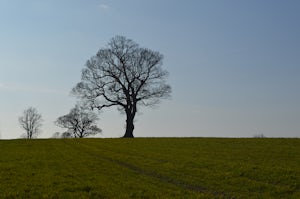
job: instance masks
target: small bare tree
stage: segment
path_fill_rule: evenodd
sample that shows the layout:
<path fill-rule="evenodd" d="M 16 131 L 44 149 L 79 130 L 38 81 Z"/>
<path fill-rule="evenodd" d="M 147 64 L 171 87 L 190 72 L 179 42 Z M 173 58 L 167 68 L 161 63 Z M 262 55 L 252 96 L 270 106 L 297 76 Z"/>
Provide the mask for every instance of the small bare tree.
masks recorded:
<path fill-rule="evenodd" d="M 36 108 L 32 107 L 27 108 L 29 109 L 24 110 L 23 115 L 19 117 L 19 121 L 21 128 L 22 128 L 26 131 L 26 135 L 27 139 L 31 139 L 37 137 L 40 132 L 40 127 L 41 129 L 43 118 L 42 120 L 42 115 L 38 113 Z"/>
<path fill-rule="evenodd" d="M 88 103 L 89 103 L 92 108 L 100 109 L 116 106 L 121 112 L 126 114 L 126 131 L 123 137 L 131 138 L 133 137 L 134 123 L 134 119 L 139 106 L 151 106 L 156 104 L 163 98 L 169 97 L 171 92 L 171 87 L 165 82 L 168 75 L 167 71 L 162 69 L 162 63 L 163 55 L 159 53 L 146 48 L 142 48 L 135 42 L 122 36 L 116 36 L 109 41 L 107 48 L 100 49 L 97 54 L 87 61 L 86 67 L 82 72 L 82 81 L 73 89 L 73 93 Z"/>
<path fill-rule="evenodd" d="M 263 133 L 259 133 L 257 134 L 256 134 L 252 137 L 257 138 L 266 138 L 264 134 Z"/>
<path fill-rule="evenodd" d="M 51 138 L 56 139 L 61 138 L 61 133 L 59 132 L 55 132 L 52 136 Z"/>
<path fill-rule="evenodd" d="M 71 133 L 69 132 L 64 132 L 61 134 L 61 138 L 72 138 L 73 137 Z"/>
<path fill-rule="evenodd" d="M 62 128 L 66 128 L 68 133 L 72 134 L 74 138 L 81 138 L 101 133 L 102 130 L 98 127 L 97 127 L 96 123 L 98 119 L 97 115 L 93 112 L 89 110 L 87 110 L 87 108 L 83 106 L 76 105 L 75 108 L 71 109 L 70 113 L 66 115 L 60 117 L 55 121 L 56 125 Z M 63 134 L 66 135 L 68 134 Z"/>

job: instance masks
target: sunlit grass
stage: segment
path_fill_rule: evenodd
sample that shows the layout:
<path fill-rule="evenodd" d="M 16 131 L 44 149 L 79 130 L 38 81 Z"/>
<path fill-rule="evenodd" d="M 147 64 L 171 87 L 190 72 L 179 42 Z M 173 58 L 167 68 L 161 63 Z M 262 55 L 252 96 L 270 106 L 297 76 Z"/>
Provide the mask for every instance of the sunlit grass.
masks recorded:
<path fill-rule="evenodd" d="M 46 140 L 22 140 L 0 141 L 0 198 L 144 198 L 237 198 L 300 198 L 300 139 L 227 139 L 205 138 L 137 138 L 133 139 L 68 139 Z"/>

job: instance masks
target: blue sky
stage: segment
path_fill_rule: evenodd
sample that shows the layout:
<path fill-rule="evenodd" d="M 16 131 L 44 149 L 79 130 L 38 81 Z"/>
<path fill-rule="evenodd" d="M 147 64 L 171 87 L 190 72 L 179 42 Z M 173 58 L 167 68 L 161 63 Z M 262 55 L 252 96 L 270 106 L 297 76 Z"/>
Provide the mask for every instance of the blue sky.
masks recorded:
<path fill-rule="evenodd" d="M 235 0 L 214 0 L 210 1 L 192 0 L 185 1 L 163 0 L 130 0 L 126 1 L 110 0 L 0 0 L 0 7 L 0 117 L 1 137 L 5 139 L 18 138 L 23 133 L 18 123 L 18 118 L 24 109 L 30 106 L 36 107 L 43 116 L 44 120 L 41 137 L 50 137 L 55 131 L 64 131 L 53 124 L 56 118 L 67 113 L 74 105 L 77 99 L 70 95 L 70 91 L 80 79 L 81 71 L 86 61 L 108 42 L 114 35 L 123 35 L 146 47 L 164 54 L 164 68 L 170 72 L 169 82 L 173 90 L 172 99 L 163 101 L 156 109 L 142 108 L 136 119 L 135 136 L 196 136 L 251 137 L 255 134 L 261 133 L 269 137 L 300 137 L 300 1 L 252 0 L 245 1 Z M 114 109 L 106 109 L 100 115 L 99 125 L 103 130 L 103 137 L 115 137 L 122 136 L 124 132 L 125 118 Z"/>

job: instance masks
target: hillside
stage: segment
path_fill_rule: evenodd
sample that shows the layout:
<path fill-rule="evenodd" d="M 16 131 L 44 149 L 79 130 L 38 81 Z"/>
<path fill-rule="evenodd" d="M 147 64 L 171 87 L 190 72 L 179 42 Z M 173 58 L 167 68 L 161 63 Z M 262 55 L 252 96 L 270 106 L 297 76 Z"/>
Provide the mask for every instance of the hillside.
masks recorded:
<path fill-rule="evenodd" d="M 137 138 L 133 139 L 60 139 L 38 140 L 0 140 L 0 198 L 139 198 L 143 197 L 158 198 L 212 198 L 300 198 L 300 139 L 238 139 L 204 138 Z"/>

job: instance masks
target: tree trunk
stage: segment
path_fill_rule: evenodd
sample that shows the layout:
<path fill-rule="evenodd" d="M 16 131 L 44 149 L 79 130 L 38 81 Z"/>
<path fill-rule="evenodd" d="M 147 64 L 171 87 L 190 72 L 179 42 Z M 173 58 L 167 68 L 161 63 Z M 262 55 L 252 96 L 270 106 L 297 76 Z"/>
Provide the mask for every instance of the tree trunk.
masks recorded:
<path fill-rule="evenodd" d="M 134 138 L 133 133 L 134 128 L 134 124 L 133 122 L 134 120 L 132 116 L 128 116 L 127 114 L 126 125 L 126 131 L 123 137 L 124 138 Z"/>

